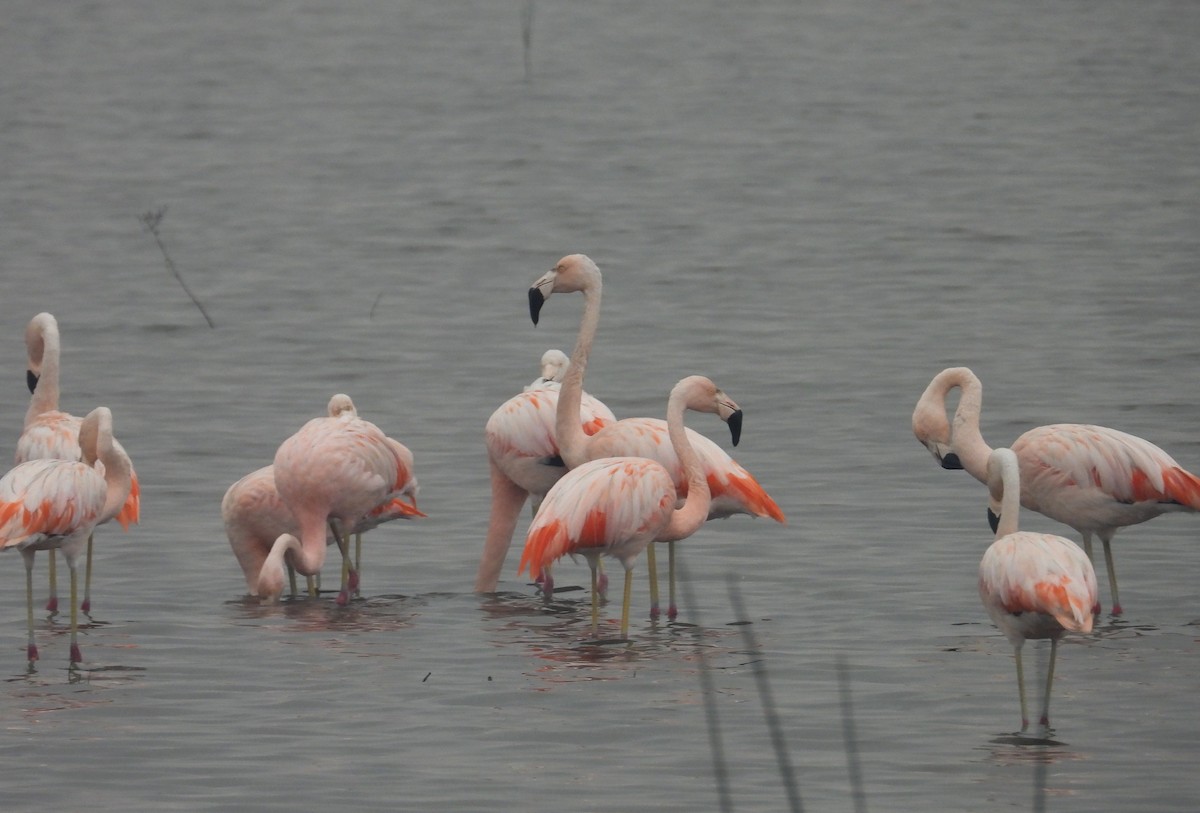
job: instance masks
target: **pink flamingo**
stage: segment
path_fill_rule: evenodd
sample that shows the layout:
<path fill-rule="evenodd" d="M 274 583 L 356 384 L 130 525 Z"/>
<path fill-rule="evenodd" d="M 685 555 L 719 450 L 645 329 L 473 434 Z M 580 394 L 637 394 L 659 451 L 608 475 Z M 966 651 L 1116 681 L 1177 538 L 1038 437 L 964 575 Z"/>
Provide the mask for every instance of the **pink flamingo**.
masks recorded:
<path fill-rule="evenodd" d="M 686 474 L 687 490 L 681 504 L 672 473 L 655 460 L 629 456 L 600 458 L 575 467 L 551 488 L 530 527 L 519 570 L 532 574 L 545 569 L 564 554 L 582 554 L 588 560 L 592 577 L 592 635 L 596 635 L 598 620 L 598 564 L 601 554 L 618 559 L 626 569 L 620 638 L 627 639 L 633 561 L 651 542 L 680 540 L 689 537 L 708 520 L 711 494 L 703 467 L 684 427 L 684 410 L 714 413 L 729 424 L 735 446 L 740 436 L 742 413 L 737 405 L 707 377 L 692 376 L 681 380 L 671 391 L 667 407 L 668 435 Z"/>
<path fill-rule="evenodd" d="M 587 461 L 610 456 L 646 457 L 657 461 L 671 473 L 680 499 L 686 496 L 688 485 L 683 467 L 668 439 L 668 425 L 663 419 L 643 418 L 622 419 L 589 436 L 579 429 L 579 412 L 587 363 L 598 325 L 602 291 L 602 275 L 595 263 L 586 255 L 575 254 L 564 257 L 548 272 L 537 279 L 529 290 L 530 312 L 535 326 L 545 301 L 554 293 L 581 292 L 585 303 L 577 338 L 559 396 L 555 429 L 562 457 L 568 467 L 573 468 Z M 739 513 L 771 518 L 782 524 L 786 523 L 785 516 L 777 504 L 750 473 L 707 437 L 688 429 L 687 434 L 702 466 L 711 495 L 708 519 L 722 518 Z M 652 546 L 646 553 L 651 585 L 651 617 L 657 617 L 659 604 L 654 550 Z M 670 594 L 668 616 L 676 618 L 675 581 L 675 547 L 672 540 L 668 546 L 670 560 L 669 573 Z"/>
<path fill-rule="evenodd" d="M 282 593 L 285 556 L 302 575 L 315 576 L 323 566 L 326 551 L 326 525 L 332 534 L 343 558 L 342 584 L 336 603 L 345 605 L 358 584 L 358 571 L 351 563 L 346 536 L 380 505 L 416 494 L 417 484 L 412 470 L 413 457 L 408 449 L 382 432 L 377 426 L 359 417 L 351 408 L 338 416 L 314 418 L 281 444 L 274 458 L 274 476 L 277 492 L 297 522 L 298 535 L 283 533 L 276 539 L 262 568 L 257 590 L 260 596 L 276 597 Z M 334 399 L 350 403 L 348 396 L 338 394 Z"/>
<path fill-rule="evenodd" d="M 275 541 L 282 534 L 298 535 L 299 525 L 276 489 L 273 464 L 252 472 L 230 486 L 222 501 L 222 518 L 230 546 L 244 574 L 249 594 L 256 597 L 260 596 L 260 582 L 264 587 L 263 597 L 270 599 L 278 599 L 278 592 L 272 593 L 271 585 L 278 585 L 281 593 L 282 581 L 277 574 L 268 574 L 263 580 L 263 571 Z M 357 522 L 352 530 L 361 540 L 361 534 L 381 524 L 395 519 L 425 517 L 423 513 L 399 497 L 391 497 Z M 329 417 L 357 416 L 348 396 L 338 394 L 329 403 Z M 296 594 L 295 571 L 288 556 L 284 556 L 292 596 Z M 415 497 L 419 488 L 414 477 L 408 487 L 402 490 L 402 497 Z M 326 545 L 336 542 L 331 533 L 326 536 Z M 355 556 L 355 568 L 360 571 L 360 556 Z M 315 590 L 310 576 L 309 592 L 313 594 Z M 412 468 L 410 453 L 407 467 Z"/>
<path fill-rule="evenodd" d="M 1112 615 L 1121 614 L 1111 543 L 1117 530 L 1174 511 L 1200 512 L 1200 478 L 1182 468 L 1169 454 L 1145 440 L 1110 428 L 1078 424 L 1052 424 L 1028 430 L 1011 445 L 1020 465 L 1020 501 L 1023 506 L 1070 526 L 1082 535 L 1084 550 L 1091 559 L 1093 533 L 1102 541 L 1112 597 Z M 982 400 L 982 382 L 966 367 L 946 368 L 932 379 L 916 405 L 912 420 L 914 433 L 945 469 L 965 469 L 978 480 L 986 482 L 986 466 L 991 449 L 981 435 L 979 425 Z M 962 391 L 950 428 L 945 405 L 947 394 L 957 387 Z"/>
<path fill-rule="evenodd" d="M 1022 733 L 1029 727 L 1022 664 L 1022 647 L 1026 639 L 1051 639 L 1051 650 L 1040 719 L 1041 733 L 1045 734 L 1049 725 L 1048 712 L 1058 641 L 1066 631 L 1088 633 L 1093 627 L 1093 608 L 1097 600 L 1096 576 L 1089 557 L 1073 542 L 1061 536 L 1019 531 L 1020 475 L 1017 455 L 1010 449 L 998 448 L 990 454 L 985 470 L 989 494 L 989 511 L 999 517 L 994 540 L 985 553 L 979 566 L 979 592 L 985 610 L 1014 647 L 1022 720 Z"/>
<path fill-rule="evenodd" d="M 531 497 L 535 514 L 546 493 L 566 471 L 555 438 L 555 424 L 561 377 L 567 365 L 566 356 L 557 350 L 549 350 L 542 356 L 542 377 L 500 406 L 490 417 L 485 427 L 485 441 L 488 452 L 492 498 L 488 528 L 474 588 L 477 593 L 495 591 L 522 507 Z M 587 393 L 580 393 L 580 429 L 587 435 L 617 420 L 607 406 Z"/>
<path fill-rule="evenodd" d="M 27 652 L 30 665 L 39 658 L 34 636 L 32 592 L 32 569 L 36 550 L 61 549 L 70 572 L 70 662 L 72 666 L 83 660 L 77 642 L 77 559 L 95 527 L 118 515 L 126 503 L 131 486 L 131 467 L 128 457 L 112 440 L 112 415 L 106 407 L 97 407 L 82 421 L 79 438 L 83 460 L 37 459 L 19 464 L 0 479 L 0 548 L 18 548 L 24 560 L 26 576 L 28 637 Z"/>
<path fill-rule="evenodd" d="M 22 433 L 17 442 L 14 463 L 18 464 L 37 459 L 82 460 L 79 440 L 81 418 L 59 410 L 60 336 L 56 318 L 45 311 L 36 315 L 28 324 L 25 333 L 27 352 L 27 382 L 31 396 Z M 131 468 L 131 487 L 126 503 L 116 517 L 125 531 L 140 519 L 140 488 L 136 473 Z M 58 606 L 55 551 L 51 548 L 48 555 L 49 593 L 46 609 L 54 613 Z M 93 538 L 87 539 L 84 598 L 80 606 L 84 613 L 90 612 L 90 587 L 92 574 Z M 124 453 L 118 441 L 113 443 Z"/>

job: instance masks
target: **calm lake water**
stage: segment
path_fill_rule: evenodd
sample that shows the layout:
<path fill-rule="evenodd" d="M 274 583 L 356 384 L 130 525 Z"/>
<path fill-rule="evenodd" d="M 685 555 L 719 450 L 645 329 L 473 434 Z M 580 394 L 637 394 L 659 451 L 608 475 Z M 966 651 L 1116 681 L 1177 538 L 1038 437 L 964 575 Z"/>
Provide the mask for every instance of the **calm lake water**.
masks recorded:
<path fill-rule="evenodd" d="M 0 436 L 15 444 L 25 409 L 23 326 L 39 310 L 55 312 L 63 332 L 63 407 L 78 414 L 105 403 L 143 482 L 142 524 L 99 534 L 92 616 L 80 640 L 86 663 L 71 680 L 63 619 L 38 618 L 42 661 L 25 673 L 23 568 L 16 553 L 0 557 L 0 743 L 5 811 L 719 810 L 706 699 L 716 714 L 733 810 L 770 812 L 789 808 L 762 698 L 770 696 L 804 809 L 897 811 L 1179 811 L 1197 808 L 1200 517 L 1170 516 L 1121 532 L 1116 547 L 1126 617 L 1062 646 L 1052 706 L 1054 744 L 1012 742 L 1019 716 L 1011 651 L 979 606 L 974 573 L 987 543 L 984 488 L 964 473 L 941 471 L 910 434 L 912 405 L 943 366 L 970 365 L 985 382 L 983 433 L 996 446 L 1043 422 L 1093 421 L 1145 436 L 1199 470 L 1200 5 L 1189 2 L 891 2 L 344 2 L 9 2 L 0 39 Z M 524 304 L 529 282 L 568 252 L 587 252 L 605 272 L 604 311 L 586 385 L 620 416 L 662 415 L 669 386 L 688 373 L 711 375 L 746 411 L 738 457 L 782 504 L 788 526 L 741 517 L 708 524 L 682 550 L 691 592 L 677 623 L 650 623 L 644 577 L 636 583 L 631 647 L 589 645 L 587 591 L 566 591 L 545 607 L 508 559 L 498 595 L 471 594 L 490 501 L 482 428 L 491 411 L 535 376 L 544 349 L 572 345 L 581 298 L 553 298 L 535 329 Z M 339 391 L 415 453 L 425 521 L 381 527 L 366 538 L 363 599 L 338 610 L 329 596 L 262 607 L 248 601 L 220 522 L 220 496 Z M 217 325 L 209 329 L 137 218 L 161 207 L 166 249 Z M 729 447 L 725 428 L 696 415 L 690 425 Z M 563 563 L 558 585 L 586 584 L 586 567 Z M 1024 528 L 1073 533 L 1027 512 Z M 522 48 L 522 12 L 532 8 L 531 48 Z M 1046 649 L 1027 646 L 1027 662 L 1044 667 Z"/>

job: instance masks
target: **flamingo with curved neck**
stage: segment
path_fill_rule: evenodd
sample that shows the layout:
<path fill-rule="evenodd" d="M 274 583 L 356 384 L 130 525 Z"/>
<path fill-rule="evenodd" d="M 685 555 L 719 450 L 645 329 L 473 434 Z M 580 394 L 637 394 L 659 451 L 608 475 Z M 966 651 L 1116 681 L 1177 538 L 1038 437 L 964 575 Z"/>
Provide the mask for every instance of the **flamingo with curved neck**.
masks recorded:
<path fill-rule="evenodd" d="M 554 293 L 582 292 L 585 302 L 577 337 L 560 390 L 555 428 L 562 458 L 569 468 L 603 457 L 628 455 L 655 459 L 670 472 L 680 494 L 686 493 L 687 483 L 683 467 L 668 439 L 668 425 L 664 420 L 653 418 L 629 418 L 614 423 L 589 436 L 579 429 L 579 406 L 588 359 L 598 326 L 603 284 L 600 269 L 584 254 L 573 254 L 562 258 L 551 270 L 537 279 L 529 290 L 531 318 L 536 326 L 544 303 Z M 687 433 L 705 475 L 711 495 L 708 519 L 719 518 L 739 513 L 771 518 L 782 524 L 787 524 L 783 511 L 750 473 L 707 437 L 688 429 Z M 651 585 L 651 617 L 657 617 L 659 609 L 655 556 L 653 547 L 646 554 Z M 674 618 L 677 613 L 675 594 L 675 546 L 670 542 L 669 595 L 668 617 Z"/>
<path fill-rule="evenodd" d="M 1167 512 L 1200 512 L 1200 478 L 1184 469 L 1163 450 L 1144 439 L 1105 427 L 1081 424 L 1052 424 L 1028 430 L 1011 445 L 1020 467 L 1020 504 L 1069 526 L 1081 534 L 1088 558 L 1092 558 L 1092 534 L 1098 535 L 1103 544 L 1112 597 L 1112 615 L 1122 614 L 1110 542 L 1119 528 L 1143 522 Z M 981 482 L 987 482 L 988 460 L 992 450 L 981 435 L 982 383 L 968 367 L 945 368 L 933 378 L 918 401 L 912 417 L 913 433 L 945 469 L 964 469 Z M 962 391 L 951 423 L 947 418 L 946 398 L 955 388 Z"/>
<path fill-rule="evenodd" d="M 671 473 L 657 461 L 641 457 L 611 457 L 589 461 L 573 469 L 551 488 L 530 528 L 519 572 L 527 570 L 532 576 L 566 554 L 580 554 L 588 558 L 592 579 L 592 635 L 596 634 L 598 623 L 598 563 L 601 555 L 618 559 L 626 569 L 620 638 L 627 639 L 633 561 L 651 542 L 683 540 L 696 532 L 708 518 L 710 495 L 706 474 L 684 428 L 684 410 L 714 413 L 729 424 L 736 445 L 740 432 L 742 414 L 738 405 L 706 377 L 692 376 L 679 381 L 672 390 L 667 405 L 668 435 L 686 474 L 687 491 L 681 502 Z"/>

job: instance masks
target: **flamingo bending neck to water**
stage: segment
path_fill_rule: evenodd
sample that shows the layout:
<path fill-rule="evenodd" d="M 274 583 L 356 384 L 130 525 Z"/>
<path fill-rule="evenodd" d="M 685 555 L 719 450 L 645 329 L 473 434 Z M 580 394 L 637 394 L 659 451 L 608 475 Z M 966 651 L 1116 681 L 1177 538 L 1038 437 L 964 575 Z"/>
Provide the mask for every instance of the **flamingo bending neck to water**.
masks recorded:
<path fill-rule="evenodd" d="M 559 395 L 555 429 L 562 458 L 569 469 L 602 457 L 623 456 L 646 457 L 657 461 L 671 473 L 679 496 L 683 498 L 689 487 L 682 464 L 668 438 L 668 422 L 654 418 L 633 418 L 621 420 L 590 435 L 580 430 L 580 405 L 588 359 L 598 326 L 603 284 L 600 269 L 584 254 L 573 254 L 562 258 L 553 268 L 535 281 L 528 292 L 532 321 L 537 325 L 544 302 L 554 293 L 583 293 L 584 306 L 577 337 Z M 708 519 L 723 518 L 738 513 L 771 518 L 782 524 L 787 524 L 782 510 L 753 476 L 715 443 L 702 435 L 687 428 L 686 433 L 703 470 L 710 494 Z M 659 610 L 656 568 L 653 546 L 646 552 L 651 586 L 651 617 L 657 617 Z M 668 617 L 674 618 L 677 613 L 675 594 L 675 549 L 673 540 L 668 546 L 670 560 Z"/>
<path fill-rule="evenodd" d="M 711 502 L 706 475 L 684 429 L 684 410 L 715 413 L 729 424 L 735 446 L 740 435 L 742 413 L 736 404 L 709 379 L 695 375 L 681 380 L 672 390 L 667 405 L 668 434 L 686 474 L 688 489 L 681 505 L 672 474 L 656 461 L 640 457 L 610 457 L 589 461 L 571 470 L 551 488 L 530 528 L 519 568 L 532 576 L 565 554 L 581 554 L 588 560 L 592 576 L 592 635 L 596 635 L 598 623 L 598 561 L 602 554 L 619 560 L 626 569 L 620 638 L 627 639 L 633 559 L 654 541 L 674 541 L 689 537 L 706 522 Z"/>
<path fill-rule="evenodd" d="M 14 547 L 22 553 L 26 571 L 28 639 L 27 650 L 29 663 L 39 659 L 34 634 L 32 594 L 32 568 L 36 550 L 61 550 L 70 572 L 70 662 L 72 666 L 82 660 L 77 641 L 78 603 L 76 561 L 95 527 L 118 515 L 127 501 L 131 485 L 131 468 L 128 457 L 112 440 L 112 413 L 105 407 L 97 407 L 82 421 L 79 436 L 83 460 L 37 459 L 19 464 L 0 479 L 0 549 Z"/>
<path fill-rule="evenodd" d="M 986 611 L 1014 648 L 1022 721 L 1022 733 L 1029 727 L 1022 664 L 1022 647 L 1026 639 L 1051 639 L 1051 649 L 1039 724 L 1043 736 L 1049 727 L 1048 712 L 1058 641 L 1066 631 L 1091 632 L 1093 624 L 1093 608 L 1097 599 L 1096 576 L 1089 557 L 1072 541 L 1057 535 L 1018 531 L 1020 476 L 1018 458 L 1012 450 L 1000 447 L 991 453 L 985 468 L 985 478 L 989 491 L 989 510 L 997 519 L 995 539 L 982 558 L 979 569 L 979 592 Z"/>
<path fill-rule="evenodd" d="M 1169 454 L 1146 440 L 1110 428 L 1080 424 L 1052 424 L 1028 430 L 1011 445 L 1020 465 L 1020 501 L 1023 506 L 1068 525 L 1081 534 L 1086 552 L 1091 559 L 1093 533 L 1102 541 L 1112 597 L 1112 615 L 1122 614 L 1110 542 L 1119 528 L 1143 522 L 1167 512 L 1200 512 L 1200 478 L 1182 468 Z M 988 458 L 991 450 L 979 431 L 983 385 L 968 367 L 947 368 L 934 377 L 918 401 L 911 420 L 915 436 L 945 469 L 965 469 L 977 479 L 986 483 Z M 947 420 L 946 396 L 957 387 L 962 392 L 951 423 Z"/>

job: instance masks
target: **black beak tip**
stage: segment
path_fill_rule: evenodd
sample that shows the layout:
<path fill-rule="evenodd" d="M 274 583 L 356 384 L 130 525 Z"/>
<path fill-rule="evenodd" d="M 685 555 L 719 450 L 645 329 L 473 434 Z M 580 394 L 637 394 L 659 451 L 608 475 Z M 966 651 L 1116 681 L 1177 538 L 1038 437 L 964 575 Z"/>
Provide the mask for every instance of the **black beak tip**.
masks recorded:
<path fill-rule="evenodd" d="M 531 287 L 528 292 L 529 304 L 531 318 L 535 326 L 538 324 L 540 311 L 546 299 L 537 287 Z"/>
<path fill-rule="evenodd" d="M 27 385 L 31 394 L 35 392 L 39 379 L 39 377 L 31 370 L 27 370 Z"/>
<path fill-rule="evenodd" d="M 731 414 L 727 422 L 731 431 L 732 443 L 735 447 L 739 444 L 742 427 L 743 414 L 741 410 L 737 410 Z"/>
<path fill-rule="evenodd" d="M 989 506 L 987 512 L 988 522 L 993 534 L 997 531 L 1000 518 Z"/>
<path fill-rule="evenodd" d="M 951 452 L 941 458 L 941 465 L 943 469 L 952 470 L 962 470 L 963 468 L 962 464 L 959 458 L 955 453 Z"/>

